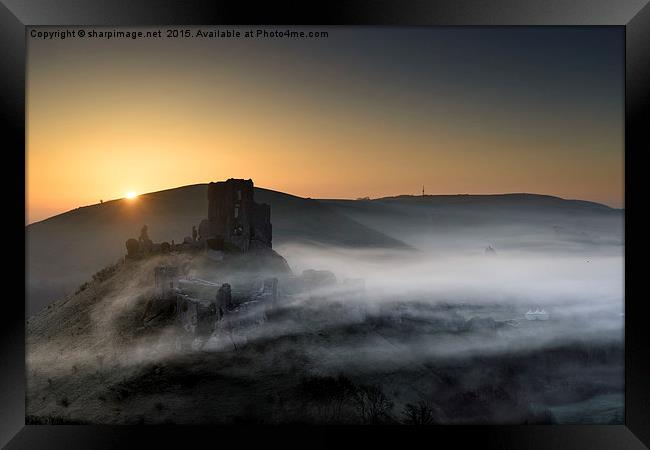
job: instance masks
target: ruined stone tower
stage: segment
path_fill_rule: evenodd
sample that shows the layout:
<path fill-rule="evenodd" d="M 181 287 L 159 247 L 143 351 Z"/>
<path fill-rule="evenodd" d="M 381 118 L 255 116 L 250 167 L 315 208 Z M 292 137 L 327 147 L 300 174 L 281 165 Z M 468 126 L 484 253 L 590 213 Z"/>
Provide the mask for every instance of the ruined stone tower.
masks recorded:
<path fill-rule="evenodd" d="M 217 246 L 234 246 L 244 252 L 253 248 L 272 247 L 272 228 L 270 220 L 270 206 L 265 204 L 257 204 L 254 200 L 254 190 L 252 180 L 234 179 L 229 179 L 224 182 L 213 182 L 208 185 L 208 204 L 207 237 L 213 240 Z"/>

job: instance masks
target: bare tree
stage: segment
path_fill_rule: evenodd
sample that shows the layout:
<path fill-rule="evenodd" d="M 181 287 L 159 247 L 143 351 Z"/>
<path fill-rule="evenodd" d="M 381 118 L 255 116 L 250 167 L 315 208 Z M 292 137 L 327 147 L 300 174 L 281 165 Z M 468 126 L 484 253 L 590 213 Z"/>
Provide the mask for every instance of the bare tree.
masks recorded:
<path fill-rule="evenodd" d="M 404 417 L 403 423 L 411 425 L 429 425 L 436 422 L 433 408 L 426 402 L 421 401 L 416 405 L 410 404 L 406 404 L 402 413 Z"/>
<path fill-rule="evenodd" d="M 369 386 L 360 386 L 356 391 L 354 396 L 357 409 L 364 423 L 376 424 L 390 420 L 390 411 L 393 406 L 393 402 L 388 399 L 379 386 L 375 385 Z"/>
<path fill-rule="evenodd" d="M 303 378 L 299 387 L 301 397 L 316 410 L 320 420 L 326 420 L 336 422 L 340 421 L 343 409 L 347 404 L 354 405 L 354 398 L 357 388 L 351 380 L 341 374 L 336 377 L 330 376 L 316 376 Z"/>

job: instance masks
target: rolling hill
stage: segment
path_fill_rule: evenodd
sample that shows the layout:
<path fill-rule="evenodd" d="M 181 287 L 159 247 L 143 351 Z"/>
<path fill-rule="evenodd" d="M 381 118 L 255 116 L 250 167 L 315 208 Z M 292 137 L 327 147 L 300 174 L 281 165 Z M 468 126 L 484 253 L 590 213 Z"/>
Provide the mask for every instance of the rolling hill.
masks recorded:
<path fill-rule="evenodd" d="M 191 235 L 192 226 L 197 224 L 207 216 L 207 184 L 198 184 L 141 195 L 134 201 L 121 199 L 79 208 L 27 226 L 26 231 L 27 249 L 28 313 L 31 315 L 53 300 L 71 293 L 94 273 L 124 255 L 126 251 L 125 242 L 128 238 L 137 237 L 143 224 L 148 224 L 150 237 L 154 242 L 171 241 L 181 242 L 185 236 Z M 266 189 L 255 188 L 256 202 L 271 204 L 274 246 L 291 241 L 320 245 L 365 248 L 379 248 L 408 249 L 404 243 L 357 222 L 331 207 L 316 200 L 302 198 Z"/>
<path fill-rule="evenodd" d="M 441 195 L 388 197 L 371 200 L 320 200 L 324 203 L 360 223 L 401 240 L 409 245 L 421 249 L 442 248 L 450 246 L 454 250 L 466 244 L 473 246 L 499 243 L 509 247 L 519 248 L 548 246 L 568 248 L 577 244 L 588 245 L 623 245 L 624 211 L 596 203 L 578 200 L 569 200 L 551 196 L 532 194 L 501 194 L 497 195 Z"/>
<path fill-rule="evenodd" d="M 531 249 L 613 245 L 620 247 L 623 242 L 623 212 L 597 203 L 531 194 L 412 196 L 389 197 L 371 200 L 322 200 L 308 199 L 262 188 L 255 188 L 255 201 L 270 204 L 274 247 L 295 243 L 324 247 L 338 247 L 360 249 L 389 249 L 414 250 L 450 249 L 459 252 L 462 248 L 482 249 L 489 244 L 507 248 Z M 126 239 L 137 236 L 143 224 L 148 224 L 150 237 L 156 242 L 175 240 L 180 243 L 207 214 L 207 184 L 198 184 L 141 195 L 135 200 L 121 199 L 79 208 L 27 226 L 26 231 L 27 248 L 28 314 L 33 314 L 51 301 L 70 294 L 93 274 L 124 255 Z"/>

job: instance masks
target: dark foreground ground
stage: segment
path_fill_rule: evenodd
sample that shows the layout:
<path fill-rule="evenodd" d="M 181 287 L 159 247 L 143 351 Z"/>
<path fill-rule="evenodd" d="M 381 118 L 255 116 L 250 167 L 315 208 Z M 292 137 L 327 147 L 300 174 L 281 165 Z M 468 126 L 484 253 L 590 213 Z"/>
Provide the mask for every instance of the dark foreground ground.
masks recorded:
<path fill-rule="evenodd" d="M 36 358 L 28 367 L 27 423 L 110 423 L 115 424 L 354 423 L 482 424 L 563 423 L 623 423 L 623 345 L 615 339 L 553 339 L 566 326 L 581 326 L 561 321 L 534 322 L 493 318 L 514 316 L 512 308 L 463 305 L 420 305 L 416 313 L 398 313 L 405 305 L 391 305 L 364 314 L 330 301 L 324 309 L 316 302 L 279 308 L 269 315 L 268 322 L 247 332 L 247 341 L 222 338 L 207 342 L 201 350 L 177 351 L 161 329 L 143 330 L 121 343 L 120 350 L 109 356 L 91 351 L 76 359 L 62 355 L 56 364 L 40 364 Z"/>

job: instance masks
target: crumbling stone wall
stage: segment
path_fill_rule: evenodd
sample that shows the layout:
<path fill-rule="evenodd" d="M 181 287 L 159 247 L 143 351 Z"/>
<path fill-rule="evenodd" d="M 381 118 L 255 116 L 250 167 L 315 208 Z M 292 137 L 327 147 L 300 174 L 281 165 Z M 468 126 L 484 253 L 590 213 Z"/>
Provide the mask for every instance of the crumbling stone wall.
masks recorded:
<path fill-rule="evenodd" d="M 197 298 L 191 296 L 184 292 L 176 292 L 176 317 L 178 322 L 181 326 L 188 334 L 201 337 L 206 337 L 215 331 L 218 322 L 227 314 L 231 311 L 233 306 L 232 299 L 231 287 L 228 283 L 224 283 L 219 288 L 213 299 L 203 297 Z"/>
<path fill-rule="evenodd" d="M 134 259 L 140 256 L 140 243 L 135 239 L 131 238 L 127 240 L 125 244 L 127 249 L 127 257 Z"/>
<path fill-rule="evenodd" d="M 266 205 L 261 205 L 254 202 L 254 188 L 252 180 L 230 179 L 224 182 L 210 183 L 208 187 L 208 239 L 212 238 L 217 242 L 223 241 L 225 245 L 232 245 L 244 252 L 248 251 L 251 247 L 261 246 L 272 247 L 272 231 L 270 219 L 270 207 Z"/>
<path fill-rule="evenodd" d="M 272 247 L 272 227 L 270 218 L 271 214 L 269 205 L 253 203 L 253 220 L 251 225 L 252 229 L 250 246 L 253 248 L 260 247 Z"/>
<path fill-rule="evenodd" d="M 253 296 L 253 300 L 260 301 L 267 303 L 272 303 L 277 301 L 278 297 L 278 278 L 268 278 L 263 281 L 260 291 Z"/>
<path fill-rule="evenodd" d="M 224 316 L 226 312 L 232 305 L 232 292 L 230 284 L 224 283 L 219 289 L 216 295 L 216 304 L 215 304 L 217 311 L 217 320 L 219 320 Z"/>
<path fill-rule="evenodd" d="M 196 333 L 197 329 L 199 313 L 198 308 L 199 308 L 199 304 L 188 296 L 182 294 L 178 294 L 177 297 L 176 313 L 178 322 L 187 333 L 194 334 Z"/>
<path fill-rule="evenodd" d="M 178 267 L 164 266 L 159 266 L 154 269 L 155 294 L 157 299 L 170 299 L 174 297 L 175 293 L 174 289 L 177 287 L 178 271 Z"/>

